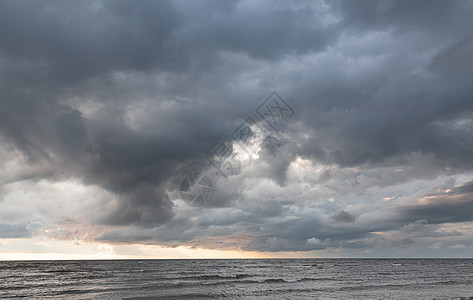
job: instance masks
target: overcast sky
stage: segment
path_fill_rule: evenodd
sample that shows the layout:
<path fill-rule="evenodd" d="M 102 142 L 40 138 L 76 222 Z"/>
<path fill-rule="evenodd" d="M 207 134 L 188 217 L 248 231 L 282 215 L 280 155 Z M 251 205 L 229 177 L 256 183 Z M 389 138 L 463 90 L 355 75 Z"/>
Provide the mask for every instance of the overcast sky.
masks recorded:
<path fill-rule="evenodd" d="M 471 256 L 473 249 L 473 10 L 473 1 L 76 1 L 19 1 L 0 2 L 0 251 L 2 259 L 24 255 L 99 255 L 145 257 L 176 257 L 210 257 L 212 253 L 247 256 L 446 257 Z M 225 178 L 208 164 L 207 156 L 223 141 L 232 141 L 232 134 L 250 116 L 252 133 L 249 150 L 230 142 L 240 169 Z M 215 189 L 210 202 L 201 208 L 187 205 L 179 194 L 180 182 L 192 171 L 208 175 Z M 275 91 L 284 101 L 277 130 L 269 126 L 269 117 L 256 109 Z"/>

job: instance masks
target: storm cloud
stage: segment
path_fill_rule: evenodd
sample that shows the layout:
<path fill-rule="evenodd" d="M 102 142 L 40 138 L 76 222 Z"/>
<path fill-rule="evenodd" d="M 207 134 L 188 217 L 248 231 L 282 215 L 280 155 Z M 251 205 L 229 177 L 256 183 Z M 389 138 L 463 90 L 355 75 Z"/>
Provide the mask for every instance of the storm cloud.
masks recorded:
<path fill-rule="evenodd" d="M 259 1 L 1 1 L 0 11 L 0 238 L 43 236 L 111 243 L 140 243 L 173 247 L 180 245 L 212 249 L 264 251 L 339 251 L 340 255 L 393 255 L 393 248 L 406 255 L 416 255 L 426 248 L 430 253 L 457 254 L 473 246 L 471 227 L 473 212 L 473 30 L 473 4 L 469 1 Z M 269 135 L 242 160 L 240 171 L 227 178 L 215 176 L 216 171 L 208 164 L 207 155 L 234 132 L 250 116 Z M 209 172 L 217 190 L 206 207 L 189 207 L 179 198 L 179 184 L 186 175 L 197 170 Z M 275 90 L 295 110 L 282 131 L 272 130 L 255 109 Z M 61 234 L 52 231 L 61 226 Z"/>

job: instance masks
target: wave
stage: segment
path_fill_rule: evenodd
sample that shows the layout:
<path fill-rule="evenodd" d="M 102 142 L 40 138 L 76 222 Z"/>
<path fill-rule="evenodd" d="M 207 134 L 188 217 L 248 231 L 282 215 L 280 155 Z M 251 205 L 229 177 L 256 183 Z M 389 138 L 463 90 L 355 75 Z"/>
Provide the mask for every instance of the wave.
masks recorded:
<path fill-rule="evenodd" d="M 221 281 L 217 281 L 203 282 L 202 285 L 209 285 L 213 286 L 220 285 L 226 285 L 230 283 L 247 284 L 261 284 L 282 283 L 292 283 L 304 281 L 311 281 L 315 279 L 307 278 L 268 278 L 266 279 L 256 279 L 250 280 L 252 279 L 239 280 Z"/>
<path fill-rule="evenodd" d="M 283 282 L 291 283 L 295 282 L 311 280 L 310 278 L 271 278 L 269 279 L 264 279 L 263 282 L 266 283 Z"/>
<path fill-rule="evenodd" d="M 238 278 L 236 279 L 243 278 L 253 276 L 255 275 L 247 274 L 212 274 L 210 275 L 204 275 L 189 277 L 192 278 L 211 279 L 225 279 Z"/>
<path fill-rule="evenodd" d="M 138 273 L 146 271 L 142 269 L 137 269 L 139 270 L 118 270 L 100 271 L 94 271 L 95 273 L 102 274 L 111 274 L 118 273 L 116 274 L 125 273 Z"/>
<path fill-rule="evenodd" d="M 292 266 L 281 266 L 284 268 L 310 268 L 313 266 L 311 265 L 296 265 Z"/>

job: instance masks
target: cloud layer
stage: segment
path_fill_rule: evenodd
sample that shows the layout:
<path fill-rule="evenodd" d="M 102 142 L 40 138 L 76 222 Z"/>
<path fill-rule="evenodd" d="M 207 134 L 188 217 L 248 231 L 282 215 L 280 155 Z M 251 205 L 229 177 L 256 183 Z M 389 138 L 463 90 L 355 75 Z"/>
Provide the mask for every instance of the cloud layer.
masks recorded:
<path fill-rule="evenodd" d="M 472 245 L 473 89 L 473 4 L 468 1 L 356 1 L 262 1 L 241 1 L 2 1 L 0 17 L 0 238 L 47 236 L 65 240 L 76 239 L 114 243 L 135 243 L 255 251 L 315 251 L 345 255 L 464 255 Z M 203 208 L 187 207 L 176 193 L 181 180 L 198 166 L 213 174 L 206 166 L 206 155 L 250 116 L 262 127 L 267 126 L 254 109 L 275 90 L 295 109 L 295 116 L 286 120 L 283 134 L 256 144 L 247 158 L 239 157 L 242 170 L 226 179 L 212 176 L 216 189 L 211 202 Z"/>

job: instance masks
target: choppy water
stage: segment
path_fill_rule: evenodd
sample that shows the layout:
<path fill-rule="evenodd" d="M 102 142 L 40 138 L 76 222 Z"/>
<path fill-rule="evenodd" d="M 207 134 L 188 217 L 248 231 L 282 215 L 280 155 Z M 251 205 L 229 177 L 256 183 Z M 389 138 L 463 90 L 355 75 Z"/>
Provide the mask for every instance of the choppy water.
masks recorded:
<path fill-rule="evenodd" d="M 448 299 L 473 298 L 473 259 L 410 259 L 404 260 L 376 259 L 236 259 L 234 260 L 188 260 L 68 261 L 8 262 L 0 262 L 0 298 L 30 298 L 106 299 L 204 298 L 289 299 Z"/>

